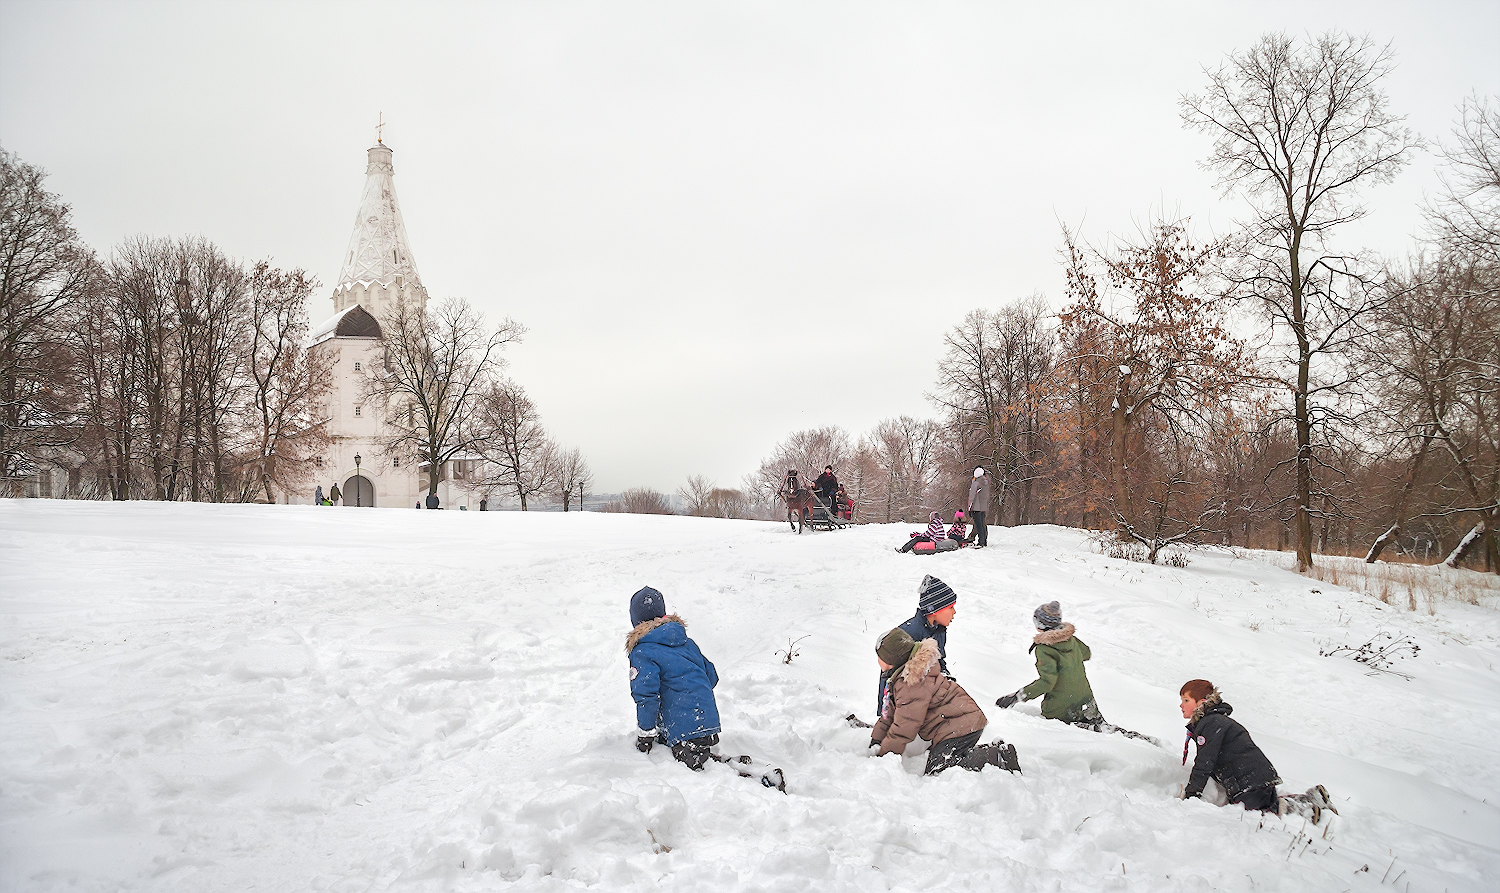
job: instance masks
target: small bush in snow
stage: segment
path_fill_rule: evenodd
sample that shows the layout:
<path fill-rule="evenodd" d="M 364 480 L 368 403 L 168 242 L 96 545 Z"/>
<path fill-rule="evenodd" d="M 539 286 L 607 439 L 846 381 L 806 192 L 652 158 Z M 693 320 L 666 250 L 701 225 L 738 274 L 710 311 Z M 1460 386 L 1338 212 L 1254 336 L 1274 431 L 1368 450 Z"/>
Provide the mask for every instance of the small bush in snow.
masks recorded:
<path fill-rule="evenodd" d="M 1413 676 L 1394 670 L 1393 665 L 1395 661 L 1416 657 L 1421 649 L 1409 636 L 1402 634 L 1398 636 L 1382 631 L 1374 635 L 1366 642 L 1357 646 L 1344 645 L 1320 650 L 1320 656 L 1344 656 L 1369 667 L 1372 673 L 1381 672 L 1412 680 Z"/>

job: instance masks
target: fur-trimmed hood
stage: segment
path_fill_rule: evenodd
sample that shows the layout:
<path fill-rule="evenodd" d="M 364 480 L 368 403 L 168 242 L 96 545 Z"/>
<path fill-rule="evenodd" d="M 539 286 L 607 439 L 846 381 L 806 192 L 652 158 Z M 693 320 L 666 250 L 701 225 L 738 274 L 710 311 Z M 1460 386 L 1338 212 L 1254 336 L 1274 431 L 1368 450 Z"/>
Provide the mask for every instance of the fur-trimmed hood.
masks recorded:
<path fill-rule="evenodd" d="M 933 639 L 926 639 L 914 646 L 911 656 L 899 671 L 904 682 L 909 683 L 917 681 L 932 672 L 939 665 L 940 653 L 937 641 Z"/>
<path fill-rule="evenodd" d="M 627 654 L 632 651 L 643 637 L 659 627 L 667 623 L 677 623 L 685 628 L 685 624 L 677 614 L 669 614 L 664 616 L 645 621 L 633 628 L 627 636 L 625 646 Z"/>
<path fill-rule="evenodd" d="M 1063 622 L 1058 629 L 1040 631 L 1034 636 L 1033 643 L 1037 645 L 1056 645 L 1073 637 L 1075 633 L 1074 624 Z"/>
<path fill-rule="evenodd" d="M 1218 689 L 1214 688 L 1205 699 L 1201 702 L 1192 715 L 1188 724 L 1189 729 L 1198 724 L 1209 711 L 1221 712 L 1227 716 L 1231 713 L 1233 708 L 1229 705 L 1223 702 L 1222 695 Z M 1216 711 L 1215 708 L 1221 708 Z"/>

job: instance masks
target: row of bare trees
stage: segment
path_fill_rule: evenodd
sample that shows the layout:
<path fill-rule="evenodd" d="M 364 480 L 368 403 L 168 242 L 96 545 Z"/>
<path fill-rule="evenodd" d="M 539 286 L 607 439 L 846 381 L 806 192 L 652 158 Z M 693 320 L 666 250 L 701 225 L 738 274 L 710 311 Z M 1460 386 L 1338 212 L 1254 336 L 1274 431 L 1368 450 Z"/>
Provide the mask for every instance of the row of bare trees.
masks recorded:
<path fill-rule="evenodd" d="M 313 411 L 326 392 L 330 375 L 308 355 L 306 302 L 315 284 L 302 270 L 279 270 L 266 261 L 248 265 L 232 260 L 205 239 L 129 239 L 102 261 L 83 243 L 70 223 L 70 207 L 43 187 L 44 171 L 0 150 L 0 475 L 15 496 L 21 481 L 58 468 L 66 474 L 71 495 L 124 499 L 239 501 L 271 497 L 271 488 L 299 487 L 324 437 Z"/>
<path fill-rule="evenodd" d="M 264 261 L 248 267 L 230 259 L 207 240 L 133 238 L 96 267 L 87 291 L 70 313 L 76 323 L 70 345 L 80 374 L 75 399 L 73 455 L 99 494 L 115 499 L 246 501 L 301 487 L 327 438 L 315 410 L 325 399 L 331 373 L 306 350 L 307 301 L 315 284 L 302 270 L 282 271 Z"/>
<path fill-rule="evenodd" d="M 797 432 L 784 441 L 744 483 L 753 510 L 767 514 L 785 469 L 813 470 L 832 463 L 855 501 L 857 521 L 920 520 L 929 511 L 963 507 L 970 470 L 982 465 L 992 477 L 991 523 L 1051 522 L 1111 531 L 1155 561 L 1164 548 L 1209 543 L 1294 548 L 1301 568 L 1331 549 L 1376 558 L 1392 546 L 1500 570 L 1494 527 L 1500 518 L 1500 104 L 1474 96 L 1463 103 L 1453 139 L 1443 145 L 1444 189 L 1425 209 L 1431 230 L 1407 263 L 1337 247 L 1343 226 L 1365 215 L 1368 188 L 1391 180 L 1423 144 L 1391 110 L 1381 84 L 1392 68 L 1392 52 L 1361 38 L 1332 33 L 1302 42 L 1272 33 L 1207 73 L 1207 88 L 1180 100 L 1184 124 L 1213 138 L 1206 166 L 1247 211 L 1230 236 L 1199 243 L 1188 220 L 1156 219 L 1137 236 L 1096 249 L 1067 229 L 1062 239 L 1066 305 L 1055 315 L 1039 295 L 971 313 L 948 334 L 932 398 L 940 420 L 891 419 L 855 441 L 836 427 Z"/>
<path fill-rule="evenodd" d="M 333 379 L 329 358 L 309 344 L 308 300 L 317 284 L 305 271 L 234 261 L 205 238 L 130 238 L 101 260 L 76 235 L 67 204 L 44 188 L 45 172 L 0 149 L 0 476 L 8 495 L 22 495 L 22 481 L 47 479 L 55 469 L 67 475 L 66 495 L 86 498 L 269 502 L 306 492 L 328 443 L 327 408 Z M 536 408 L 519 384 L 503 376 L 503 349 L 525 331 L 510 319 L 492 328 L 461 298 L 433 304 L 401 303 L 382 319 L 383 352 L 367 371 L 362 402 L 385 408 L 385 451 L 425 469 L 432 490 L 454 458 L 477 467 L 478 475 L 466 483 L 491 497 L 513 497 L 524 510 L 539 496 L 560 501 L 566 510 L 592 482 L 581 452 L 558 447 L 544 431 Z"/>

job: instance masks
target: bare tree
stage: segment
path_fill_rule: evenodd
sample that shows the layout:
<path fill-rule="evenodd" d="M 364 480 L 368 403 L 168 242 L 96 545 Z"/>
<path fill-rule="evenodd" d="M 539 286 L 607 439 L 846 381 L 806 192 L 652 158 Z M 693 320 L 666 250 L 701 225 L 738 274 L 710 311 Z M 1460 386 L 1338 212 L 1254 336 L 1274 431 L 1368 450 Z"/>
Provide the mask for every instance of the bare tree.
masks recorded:
<path fill-rule="evenodd" d="M 317 353 L 304 347 L 308 329 L 307 299 L 317 283 L 301 270 L 281 271 L 262 261 L 250 272 L 249 301 L 253 324 L 247 360 L 251 385 L 243 411 L 252 443 L 243 458 L 238 499 L 248 501 L 257 485 L 262 488 L 267 502 L 274 502 L 273 484 L 288 493 L 302 488 L 311 472 L 314 459 L 330 441 L 319 408 L 326 403 L 332 380 L 332 367 Z"/>
<path fill-rule="evenodd" d="M 44 456 L 76 438 L 74 388 L 70 383 L 74 370 L 65 328 L 60 324 L 65 310 L 85 295 L 92 269 L 91 254 L 72 228 L 70 207 L 44 188 L 45 172 L 0 148 L 0 481 L 16 482 L 30 473 Z"/>
<path fill-rule="evenodd" d="M 493 433 L 474 423 L 480 397 L 504 364 L 502 350 L 524 334 L 524 327 L 508 318 L 491 330 L 478 313 L 463 299 L 450 298 L 429 309 L 412 302 L 399 302 L 382 321 L 385 352 L 384 364 L 372 364 L 365 381 L 365 399 L 384 407 L 387 435 L 383 446 L 388 455 L 410 455 L 428 469 L 429 493 L 435 495 L 444 464 L 455 456 L 480 450 Z"/>
<path fill-rule="evenodd" d="M 673 514 L 669 500 L 665 495 L 651 488 L 631 488 L 622 492 L 619 499 L 606 504 L 601 511 L 616 513 L 649 514 L 666 515 Z"/>
<path fill-rule="evenodd" d="M 750 517 L 751 506 L 744 492 L 739 489 L 716 487 L 710 493 L 705 509 L 705 516 L 727 519 L 744 519 Z"/>
<path fill-rule="evenodd" d="M 859 453 L 868 459 L 874 474 L 867 477 L 861 475 L 858 484 L 860 495 L 876 517 L 887 523 L 897 520 L 923 518 L 928 511 L 941 509 L 939 479 L 943 470 L 939 455 L 943 431 L 935 420 L 903 416 L 882 421 L 860 440 Z"/>
<path fill-rule="evenodd" d="M 529 500 L 551 490 L 557 480 L 558 450 L 546 434 L 535 406 L 520 385 L 510 379 L 501 379 L 486 386 L 479 397 L 473 424 L 476 447 L 486 460 L 485 481 L 515 495 L 524 511 L 528 510 Z"/>
<path fill-rule="evenodd" d="M 796 431 L 776 446 L 771 455 L 760 463 L 759 469 L 745 479 L 747 496 L 754 505 L 768 509 L 776 504 L 776 494 L 790 469 L 796 469 L 806 484 L 811 485 L 812 481 L 825 465 L 833 465 L 836 475 L 843 474 L 855 453 L 847 431 L 837 426 L 826 426 L 821 428 Z"/>
<path fill-rule="evenodd" d="M 691 516 L 704 516 L 711 515 L 712 507 L 712 494 L 717 485 L 705 476 L 701 475 L 690 475 L 687 479 L 685 485 L 677 490 L 677 494 L 684 506 L 684 514 Z"/>
<path fill-rule="evenodd" d="M 94 274 L 86 298 L 77 305 L 71 319 L 69 343 L 78 362 L 77 371 L 81 381 L 80 438 L 77 445 L 85 466 L 93 467 L 97 490 L 115 500 L 132 499 L 132 483 L 135 476 L 134 449 L 136 394 L 135 367 L 127 354 L 128 334 L 121 300 L 101 269 Z"/>
<path fill-rule="evenodd" d="M 1439 477 L 1427 479 L 1421 501 L 1427 516 L 1467 516 L 1477 520 L 1448 558 L 1453 565 L 1477 547 L 1490 568 L 1500 570 L 1494 532 L 1500 513 L 1500 268 L 1468 254 L 1444 256 L 1432 262 L 1419 259 L 1408 271 L 1390 276 L 1394 297 L 1375 319 L 1375 337 L 1367 352 L 1374 374 L 1372 392 L 1400 443 L 1409 449 L 1405 479 L 1392 507 L 1393 524 L 1374 542 L 1365 560 L 1373 562 L 1389 544 L 1397 540 L 1410 516 L 1415 486 L 1430 466 L 1441 466 Z"/>
<path fill-rule="evenodd" d="M 995 488 L 994 522 L 1003 523 L 1008 508 L 1017 523 L 1024 523 L 1030 514 L 1045 415 L 1044 387 L 1052 371 L 1055 337 L 1044 322 L 1049 312 L 1040 294 L 1007 304 L 998 311 L 973 310 L 945 338 L 947 349 L 940 365 L 937 387 L 931 399 L 947 411 L 949 427 L 959 449 L 949 475 L 966 488 L 966 472 L 981 464 L 990 470 Z"/>
<path fill-rule="evenodd" d="M 1301 47 L 1285 34 L 1270 34 L 1208 74 L 1208 90 L 1180 100 L 1185 126 L 1212 134 L 1215 143 L 1205 166 L 1218 172 L 1223 189 L 1245 193 L 1253 213 L 1240 244 L 1241 263 L 1235 273 L 1238 295 L 1256 303 L 1283 350 L 1280 384 L 1293 397 L 1290 417 L 1296 432 L 1294 511 L 1299 569 L 1311 567 L 1315 430 L 1330 398 L 1349 384 L 1337 361 L 1347 350 L 1362 318 L 1380 306 L 1376 289 L 1369 288 L 1355 258 L 1329 252 L 1328 237 L 1342 224 L 1364 216 L 1357 196 L 1365 186 L 1391 181 L 1420 142 L 1390 111 L 1380 83 L 1393 67 L 1392 53 L 1367 39 L 1328 33 Z"/>
<path fill-rule="evenodd" d="M 746 496 L 741 490 L 720 487 L 704 475 L 690 475 L 683 487 L 678 489 L 677 494 L 684 506 L 684 514 L 691 516 L 731 519 L 748 517 L 752 508 Z"/>
<path fill-rule="evenodd" d="M 122 365 L 120 397 L 130 402 L 116 413 L 117 425 L 130 429 L 119 437 L 126 469 L 138 461 L 145 478 L 141 486 L 154 500 L 176 500 L 183 445 L 184 367 L 176 333 L 182 321 L 178 298 L 180 272 L 171 241 L 134 237 L 117 246 L 107 263 L 107 304 L 116 314 L 119 337 L 114 347 L 119 351 Z"/>
<path fill-rule="evenodd" d="M 1156 221 L 1140 244 L 1127 244 L 1107 253 L 1083 250 L 1071 234 L 1066 234 L 1069 292 L 1074 302 L 1062 311 L 1061 337 L 1068 353 L 1087 351 L 1094 362 L 1064 367 L 1089 369 L 1089 380 L 1072 386 L 1092 390 L 1091 411 L 1108 416 L 1096 425 L 1107 433 L 1108 461 L 1099 465 L 1108 508 L 1117 532 L 1146 546 L 1153 564 L 1163 544 L 1199 542 L 1219 531 L 1224 517 L 1224 499 L 1214 486 L 1221 478 L 1210 471 L 1208 443 L 1216 436 L 1232 436 L 1233 416 L 1226 412 L 1249 371 L 1244 345 L 1228 333 L 1222 310 L 1203 281 L 1218 247 L 1194 245 L 1183 221 Z"/>
<path fill-rule="evenodd" d="M 564 513 L 569 511 L 571 500 L 575 498 L 579 499 L 579 507 L 582 511 L 582 500 L 592 483 L 592 473 L 580 450 L 575 447 L 570 450 L 558 452 L 554 485 L 559 490 Z"/>
<path fill-rule="evenodd" d="M 244 455 L 248 431 L 239 415 L 250 383 L 247 345 L 252 339 L 255 322 L 247 296 L 249 278 L 242 265 L 227 258 L 216 246 L 199 236 L 180 240 L 172 249 L 178 277 L 174 287 L 177 301 L 176 354 L 181 369 L 174 457 L 174 477 L 186 471 L 190 500 L 223 501 L 232 488 L 227 478 L 230 466 Z"/>
<path fill-rule="evenodd" d="M 1474 95 L 1461 103 L 1459 121 L 1453 132 L 1453 142 L 1441 146 L 1447 169 L 1442 176 L 1442 190 L 1438 198 L 1429 203 L 1426 210 L 1429 223 L 1440 245 L 1450 253 L 1472 256 L 1491 264 L 1500 264 L 1500 100 Z"/>

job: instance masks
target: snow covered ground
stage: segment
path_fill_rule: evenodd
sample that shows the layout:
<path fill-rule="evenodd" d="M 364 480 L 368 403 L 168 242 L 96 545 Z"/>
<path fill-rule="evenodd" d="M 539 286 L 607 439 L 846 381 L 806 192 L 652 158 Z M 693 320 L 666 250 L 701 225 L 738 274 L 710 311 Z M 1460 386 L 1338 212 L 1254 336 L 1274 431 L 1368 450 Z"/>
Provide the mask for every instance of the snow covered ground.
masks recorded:
<path fill-rule="evenodd" d="M 926 557 L 894 554 L 905 524 L 795 537 L 784 525 L 663 517 L 0 500 L 0 890 L 810 890 L 1495 890 L 1500 863 L 1500 604 L 1439 603 L 1434 614 L 1404 610 L 1240 556 L 1198 552 L 1186 569 L 1143 566 L 1098 556 L 1078 532 L 1049 527 L 991 530 L 992 549 Z M 876 635 L 911 615 L 922 574 L 941 575 L 961 596 L 949 639 L 950 668 L 991 717 L 987 735 L 1016 743 L 1025 772 L 921 776 L 922 755 L 872 759 L 845 714 L 874 712 Z M 721 765 L 694 775 L 662 753 L 637 754 L 624 648 L 629 594 L 646 583 L 661 589 L 719 671 L 724 752 L 761 756 L 786 770 L 787 796 L 741 779 Z M 1325 783 L 1343 812 L 1320 828 L 1173 797 L 1184 778 L 1177 687 L 1197 675 L 1217 683 L 1292 790 Z M 1032 704 L 1001 712 L 992 701 L 1030 680 L 1031 609 L 1055 597 L 1094 653 L 1089 673 L 1107 719 L 1162 738 L 1162 748 L 1044 721 Z M 1379 630 L 1409 634 L 1422 649 L 1399 667 L 1410 682 L 1318 650 L 1363 642 Z M 777 654 L 800 637 L 792 663 Z"/>

